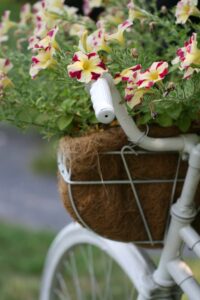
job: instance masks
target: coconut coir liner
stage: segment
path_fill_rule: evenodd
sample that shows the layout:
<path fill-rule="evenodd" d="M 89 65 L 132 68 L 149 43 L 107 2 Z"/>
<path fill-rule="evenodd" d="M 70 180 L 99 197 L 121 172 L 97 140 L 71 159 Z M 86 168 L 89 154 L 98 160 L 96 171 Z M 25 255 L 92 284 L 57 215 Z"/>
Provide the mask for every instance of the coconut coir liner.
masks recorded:
<path fill-rule="evenodd" d="M 131 188 L 129 184 L 107 185 L 76 185 L 71 186 L 72 195 L 77 209 L 84 222 L 97 233 L 105 237 L 115 240 L 127 242 L 137 241 L 138 242 L 148 241 L 148 237 L 134 197 Z M 122 147 L 128 144 L 127 138 L 121 128 L 113 128 L 102 132 L 94 133 L 88 136 L 76 138 L 66 137 L 61 140 L 59 150 L 65 155 L 67 168 L 71 170 L 73 181 L 116 180 L 123 180 L 128 179 L 121 157 L 113 154 L 107 155 L 104 152 L 121 150 Z M 172 189 L 172 183 L 144 183 L 135 185 L 149 227 L 154 241 L 163 241 L 170 208 L 171 195 Z M 129 154 L 125 156 L 132 178 L 145 180 L 156 179 L 174 179 L 177 167 L 178 154 L 174 153 L 155 153 L 146 155 L 142 154 L 139 155 Z M 79 222 L 76 215 L 73 210 L 68 194 L 68 186 L 64 181 L 61 175 L 59 175 L 59 189 L 64 205 L 73 218 Z M 187 162 L 181 162 L 179 173 L 179 178 L 184 178 L 187 170 Z M 178 134 L 172 129 L 168 129 L 162 132 L 162 137 L 174 136 Z M 182 183 L 178 183 L 176 188 L 174 200 L 176 200 L 180 195 L 182 187 Z M 156 137 L 160 137 L 160 131 L 155 128 L 149 134 Z M 199 217 L 196 223 L 197 230 L 200 232 Z M 197 196 L 195 200 L 199 207 L 200 200 Z"/>

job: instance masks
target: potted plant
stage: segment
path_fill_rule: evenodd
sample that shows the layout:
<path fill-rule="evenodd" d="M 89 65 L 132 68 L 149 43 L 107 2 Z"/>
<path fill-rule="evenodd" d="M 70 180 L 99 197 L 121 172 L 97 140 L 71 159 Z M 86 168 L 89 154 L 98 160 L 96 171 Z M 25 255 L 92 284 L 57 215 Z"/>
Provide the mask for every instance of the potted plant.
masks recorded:
<path fill-rule="evenodd" d="M 68 167 L 72 168 L 72 179 L 80 181 L 101 180 L 103 175 L 108 180 L 121 176 L 126 179 L 127 174 L 122 172 L 121 158 L 99 156 L 101 152 L 119 150 L 128 143 L 116 120 L 109 125 L 100 125 L 95 116 L 90 99 L 85 87 L 108 73 L 112 75 L 128 112 L 136 121 L 139 126 L 149 125 L 151 134 L 158 136 L 170 136 L 189 131 L 199 132 L 200 94 L 199 75 L 200 65 L 200 49 L 198 43 L 198 34 L 200 13 L 197 0 L 180 0 L 175 8 L 168 10 L 164 5 L 159 11 L 155 1 L 120 1 L 116 0 L 106 1 L 84 1 L 84 16 L 78 15 L 76 8 L 65 5 L 63 0 L 42 0 L 33 5 L 25 4 L 22 8 L 19 22 L 10 21 L 10 12 L 5 11 L 0 24 L 0 102 L 0 120 L 10 122 L 20 127 L 35 126 L 47 138 L 68 136 L 62 139 L 60 147 L 67 158 Z M 136 228 L 143 225 L 137 217 L 138 213 L 133 200 L 127 201 L 124 206 L 124 188 L 117 186 L 101 190 L 95 185 L 92 189 L 87 186 L 79 188 L 77 195 L 85 201 L 77 200 L 78 210 L 87 224 L 101 234 L 119 240 L 133 240 L 136 234 L 134 230 L 129 230 L 134 218 L 137 224 Z M 154 200 L 171 189 L 166 183 L 164 189 L 151 187 L 147 193 L 144 186 L 139 193 L 148 195 L 144 203 L 151 203 L 150 207 L 146 206 L 145 210 L 149 211 L 148 220 L 159 206 L 157 215 L 164 211 L 159 223 L 165 224 L 170 204 L 169 195 L 156 204 Z M 177 157 L 173 155 L 171 166 L 165 171 L 165 164 L 169 165 L 168 160 L 164 164 L 164 157 L 157 154 L 146 166 L 148 171 L 160 159 L 162 168 L 157 170 L 157 176 L 174 177 Z M 67 197 L 67 187 L 60 177 L 60 189 L 67 207 L 76 218 L 72 204 Z M 140 165 L 146 161 L 145 155 L 134 161 L 133 168 L 138 170 L 136 177 L 141 178 L 152 176 L 141 172 Z M 89 16 L 94 7 L 104 7 L 96 23 Z M 152 239 L 162 241 L 165 226 L 160 226 Z M 135 238 L 140 241 L 147 239 L 145 232 Z M 185 174 L 185 165 L 181 170 L 181 177 Z M 154 221 L 150 226 L 153 231 L 155 226 Z M 153 199 L 149 200 L 149 194 L 154 195 Z M 126 197 L 130 198 L 130 190 Z M 164 209 L 162 203 L 167 203 Z M 110 169 L 115 170 L 112 175 Z M 113 199 L 107 196 L 112 194 Z"/>

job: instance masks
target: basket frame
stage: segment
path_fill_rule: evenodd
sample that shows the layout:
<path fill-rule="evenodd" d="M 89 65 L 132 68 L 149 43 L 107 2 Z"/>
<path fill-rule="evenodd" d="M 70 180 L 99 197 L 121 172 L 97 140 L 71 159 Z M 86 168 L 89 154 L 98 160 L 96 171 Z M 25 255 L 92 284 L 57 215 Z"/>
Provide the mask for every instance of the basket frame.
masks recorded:
<path fill-rule="evenodd" d="M 142 204 L 142 202 L 138 195 L 137 190 L 137 184 L 147 184 L 172 183 L 172 189 L 170 199 L 169 208 L 174 203 L 175 199 L 175 193 L 178 182 L 184 182 L 184 178 L 178 178 L 180 167 L 181 159 L 182 157 L 180 152 L 177 159 L 177 164 L 174 178 L 170 179 L 133 179 L 126 159 L 126 155 L 155 155 L 155 152 L 148 151 L 139 149 L 135 144 L 129 144 L 122 147 L 121 151 L 111 151 L 100 153 L 98 154 L 109 155 L 116 155 L 121 157 L 128 179 L 124 180 L 104 180 L 102 177 L 101 180 L 91 180 L 93 181 L 81 180 L 83 181 L 72 180 L 72 174 L 71 169 L 67 169 L 66 164 L 66 159 L 64 155 L 59 150 L 58 155 L 58 167 L 61 174 L 66 184 L 68 184 L 68 192 L 71 205 L 76 216 L 80 223 L 85 227 L 91 231 L 93 231 L 83 219 L 80 214 L 76 205 L 75 201 L 73 197 L 72 186 L 81 185 L 130 185 L 140 215 L 147 235 L 149 240 L 140 241 L 134 240 L 133 242 L 137 244 L 144 245 L 148 245 L 155 246 L 158 244 L 163 244 L 168 228 L 170 220 L 170 209 L 167 216 L 166 226 L 163 240 L 154 240 L 148 223 L 145 214 Z M 170 154 L 175 153 L 177 154 L 177 152 L 171 152 L 166 151 L 165 154 L 170 153 Z M 164 151 L 156 153 L 163 153 Z"/>

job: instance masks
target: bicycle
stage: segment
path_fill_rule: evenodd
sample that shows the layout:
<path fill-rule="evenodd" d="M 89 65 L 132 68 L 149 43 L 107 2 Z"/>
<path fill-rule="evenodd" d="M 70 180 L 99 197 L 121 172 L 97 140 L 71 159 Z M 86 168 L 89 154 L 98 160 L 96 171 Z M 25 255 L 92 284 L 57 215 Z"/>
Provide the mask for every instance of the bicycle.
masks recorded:
<path fill-rule="evenodd" d="M 171 208 L 171 219 L 159 263 L 157 268 L 150 257 L 142 250 L 133 244 L 129 244 L 111 241 L 96 235 L 92 231 L 73 223 L 61 231 L 51 247 L 48 254 L 43 275 L 40 300 L 93 299 L 131 299 L 135 300 L 166 299 L 181 299 L 183 292 L 192 300 L 200 300 L 200 286 L 194 278 L 190 269 L 181 259 L 182 245 L 187 244 L 199 258 L 200 256 L 200 235 L 190 226 L 198 212 L 193 200 L 200 178 L 200 138 L 194 134 L 189 134 L 171 138 L 152 138 L 147 136 L 139 130 L 133 120 L 128 114 L 125 107 L 121 103 L 121 99 L 111 77 L 107 74 L 104 78 L 100 78 L 88 88 L 93 104 L 97 118 L 105 123 L 111 122 L 115 114 L 119 123 L 131 142 L 148 151 L 172 151 L 181 152 L 184 159 L 188 159 L 188 169 L 180 198 Z M 61 155 L 58 157 L 59 169 L 65 180 L 70 180 L 70 174 L 64 165 Z"/>

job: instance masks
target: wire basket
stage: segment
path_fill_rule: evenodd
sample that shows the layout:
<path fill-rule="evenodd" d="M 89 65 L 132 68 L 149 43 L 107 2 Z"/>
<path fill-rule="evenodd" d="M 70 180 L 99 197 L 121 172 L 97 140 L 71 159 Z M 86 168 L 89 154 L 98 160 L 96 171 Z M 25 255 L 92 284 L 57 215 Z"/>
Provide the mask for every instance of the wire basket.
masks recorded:
<path fill-rule="evenodd" d="M 180 153 L 168 152 L 159 152 L 159 153 L 143 151 L 134 145 L 129 143 L 117 151 L 99 152 L 97 158 L 97 165 L 88 171 L 89 175 L 80 176 L 80 181 L 66 162 L 66 155 L 59 150 L 58 161 L 59 170 L 61 175 L 59 179 L 59 188 L 65 206 L 72 216 L 75 219 L 85 227 L 105 237 L 116 240 L 136 243 L 142 246 L 162 246 L 170 219 L 170 208 L 172 204 L 180 195 L 187 168 L 187 162 L 182 162 Z M 117 166 L 117 172 L 107 177 L 107 170 L 112 168 L 114 161 Z"/>

